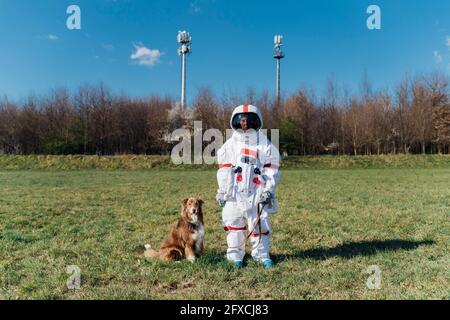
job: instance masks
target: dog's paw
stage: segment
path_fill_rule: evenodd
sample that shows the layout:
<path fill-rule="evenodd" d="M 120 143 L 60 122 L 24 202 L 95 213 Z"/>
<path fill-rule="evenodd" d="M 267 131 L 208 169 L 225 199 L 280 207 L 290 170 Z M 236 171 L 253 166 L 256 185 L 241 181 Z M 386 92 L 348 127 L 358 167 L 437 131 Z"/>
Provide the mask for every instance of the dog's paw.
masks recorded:
<path fill-rule="evenodd" d="M 151 245 L 150 244 L 146 244 L 144 245 L 145 249 L 150 249 L 151 247 Z"/>

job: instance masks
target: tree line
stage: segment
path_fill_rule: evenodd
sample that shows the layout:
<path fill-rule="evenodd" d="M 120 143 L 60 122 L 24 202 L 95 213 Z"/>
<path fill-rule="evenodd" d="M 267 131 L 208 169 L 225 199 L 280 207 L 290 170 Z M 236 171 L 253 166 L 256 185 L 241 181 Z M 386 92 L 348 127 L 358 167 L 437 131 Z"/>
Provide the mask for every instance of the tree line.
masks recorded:
<path fill-rule="evenodd" d="M 0 154 L 90 154 L 105 155 L 128 154 L 169 154 L 174 143 L 169 140 L 171 131 L 183 127 L 189 127 L 193 120 L 202 120 L 203 129 L 216 128 L 224 131 L 229 128 L 229 118 L 235 106 L 245 103 L 251 103 L 260 107 L 263 114 L 265 128 L 280 130 L 280 149 L 283 154 L 296 155 L 338 154 L 345 155 L 357 155 L 409 153 L 450 153 L 450 106 L 448 78 L 439 72 L 424 76 L 403 79 L 391 90 L 374 91 L 366 76 L 361 82 L 361 88 L 359 94 L 351 94 L 334 79 L 328 80 L 325 93 L 320 97 L 311 89 L 303 88 L 283 98 L 279 104 L 269 96 L 267 90 L 258 95 L 250 88 L 243 97 L 236 94 L 224 94 L 219 98 L 208 88 L 200 88 L 187 113 L 179 113 L 176 101 L 170 97 L 133 98 L 122 95 L 114 95 L 103 85 L 84 85 L 72 93 L 65 89 L 56 89 L 44 97 L 31 96 L 20 103 L 10 101 L 7 97 L 0 99 Z"/>

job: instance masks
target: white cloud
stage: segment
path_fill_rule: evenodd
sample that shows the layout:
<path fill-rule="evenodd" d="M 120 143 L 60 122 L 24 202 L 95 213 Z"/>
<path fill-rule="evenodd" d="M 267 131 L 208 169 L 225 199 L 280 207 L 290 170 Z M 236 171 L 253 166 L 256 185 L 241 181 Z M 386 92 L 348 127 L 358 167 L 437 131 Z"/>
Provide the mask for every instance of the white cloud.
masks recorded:
<path fill-rule="evenodd" d="M 136 50 L 130 57 L 131 59 L 140 65 L 151 67 L 155 66 L 159 61 L 163 53 L 162 53 L 157 49 L 150 49 L 144 46 L 138 45 L 135 44 L 134 46 Z"/>
<path fill-rule="evenodd" d="M 188 13 L 191 14 L 195 15 L 199 14 L 204 13 L 208 10 L 206 9 L 216 1 L 214 0 L 190 0 L 189 5 Z"/>
<path fill-rule="evenodd" d="M 107 43 L 102 43 L 102 48 L 108 51 L 110 51 L 114 49 L 115 48 L 114 45 Z"/>
<path fill-rule="evenodd" d="M 450 36 L 447 36 L 446 39 L 446 45 L 450 50 Z"/>
<path fill-rule="evenodd" d="M 438 52 L 440 51 L 435 50 L 433 53 L 434 58 L 435 62 L 439 64 L 440 63 L 444 60 L 443 59 L 440 53 Z"/>
<path fill-rule="evenodd" d="M 190 3 L 190 9 L 189 9 L 191 13 L 197 14 L 198 13 L 202 10 L 201 9 L 199 5 L 199 3 L 194 1 Z"/>
<path fill-rule="evenodd" d="M 47 35 L 47 39 L 51 41 L 55 41 L 59 39 L 58 36 L 52 34 L 48 34 L 50 35 Z"/>

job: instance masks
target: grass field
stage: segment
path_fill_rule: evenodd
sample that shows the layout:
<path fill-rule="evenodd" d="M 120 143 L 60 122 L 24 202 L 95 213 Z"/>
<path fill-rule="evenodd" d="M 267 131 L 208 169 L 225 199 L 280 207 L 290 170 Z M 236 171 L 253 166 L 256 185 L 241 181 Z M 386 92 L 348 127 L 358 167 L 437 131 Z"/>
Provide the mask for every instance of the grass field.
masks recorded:
<path fill-rule="evenodd" d="M 287 169 L 282 171 L 282 181 L 278 190 L 280 212 L 272 217 L 273 232 L 272 255 L 277 264 L 274 270 L 265 270 L 251 260 L 243 270 L 234 270 L 225 260 L 225 236 L 220 221 L 220 211 L 214 200 L 216 185 L 215 170 L 0 170 L 0 299 L 268 299 L 450 299 L 450 167 L 425 169 L 348 169 L 316 170 Z M 188 262 L 166 263 L 145 260 L 141 255 L 144 243 L 159 245 L 178 216 L 181 199 L 190 195 L 199 195 L 205 200 L 206 252 L 194 265 Z M 77 265 L 81 270 L 81 289 L 68 290 L 66 283 L 69 276 L 66 272 L 67 265 Z M 366 287 L 369 265 L 377 265 L 382 273 L 381 290 L 371 290 Z"/>
<path fill-rule="evenodd" d="M 93 169 L 110 170 L 118 170 L 122 169 L 131 170 L 165 169 L 176 170 L 197 170 L 214 169 L 216 165 L 174 165 L 169 156 L 139 155 L 101 156 L 83 155 L 0 155 L 0 170 L 28 170 L 32 169 L 73 170 Z M 282 163 L 283 168 L 298 169 L 371 169 L 376 168 L 380 169 L 387 168 L 450 168 L 450 155 L 446 154 L 422 155 L 400 155 L 391 155 L 345 156 L 294 156 L 284 157 Z"/>

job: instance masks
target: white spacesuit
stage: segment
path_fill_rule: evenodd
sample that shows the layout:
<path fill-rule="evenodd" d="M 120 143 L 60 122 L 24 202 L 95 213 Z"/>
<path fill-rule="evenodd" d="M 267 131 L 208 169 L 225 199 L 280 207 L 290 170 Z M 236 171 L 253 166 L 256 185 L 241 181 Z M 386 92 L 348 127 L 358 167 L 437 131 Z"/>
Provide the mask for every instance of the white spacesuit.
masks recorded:
<path fill-rule="evenodd" d="M 223 209 L 222 214 L 222 222 L 227 235 L 227 259 L 235 264 L 238 268 L 242 267 L 245 251 L 245 244 L 247 237 L 251 240 L 252 247 L 251 255 L 254 259 L 262 263 L 266 269 L 274 266 L 269 254 L 270 248 L 270 235 L 271 229 L 268 214 L 277 213 L 277 202 L 275 196 L 275 190 L 280 177 L 279 171 L 280 161 L 279 152 L 262 132 L 260 132 L 263 122 L 261 114 L 258 108 L 252 105 L 242 105 L 235 108 L 231 117 L 230 124 L 234 131 L 232 136 L 218 151 L 218 161 L 219 169 L 217 173 L 217 178 L 219 187 L 216 198 Z M 261 212 L 260 223 L 258 223 L 258 212 Z M 247 236 L 247 231 L 252 233 Z"/>

